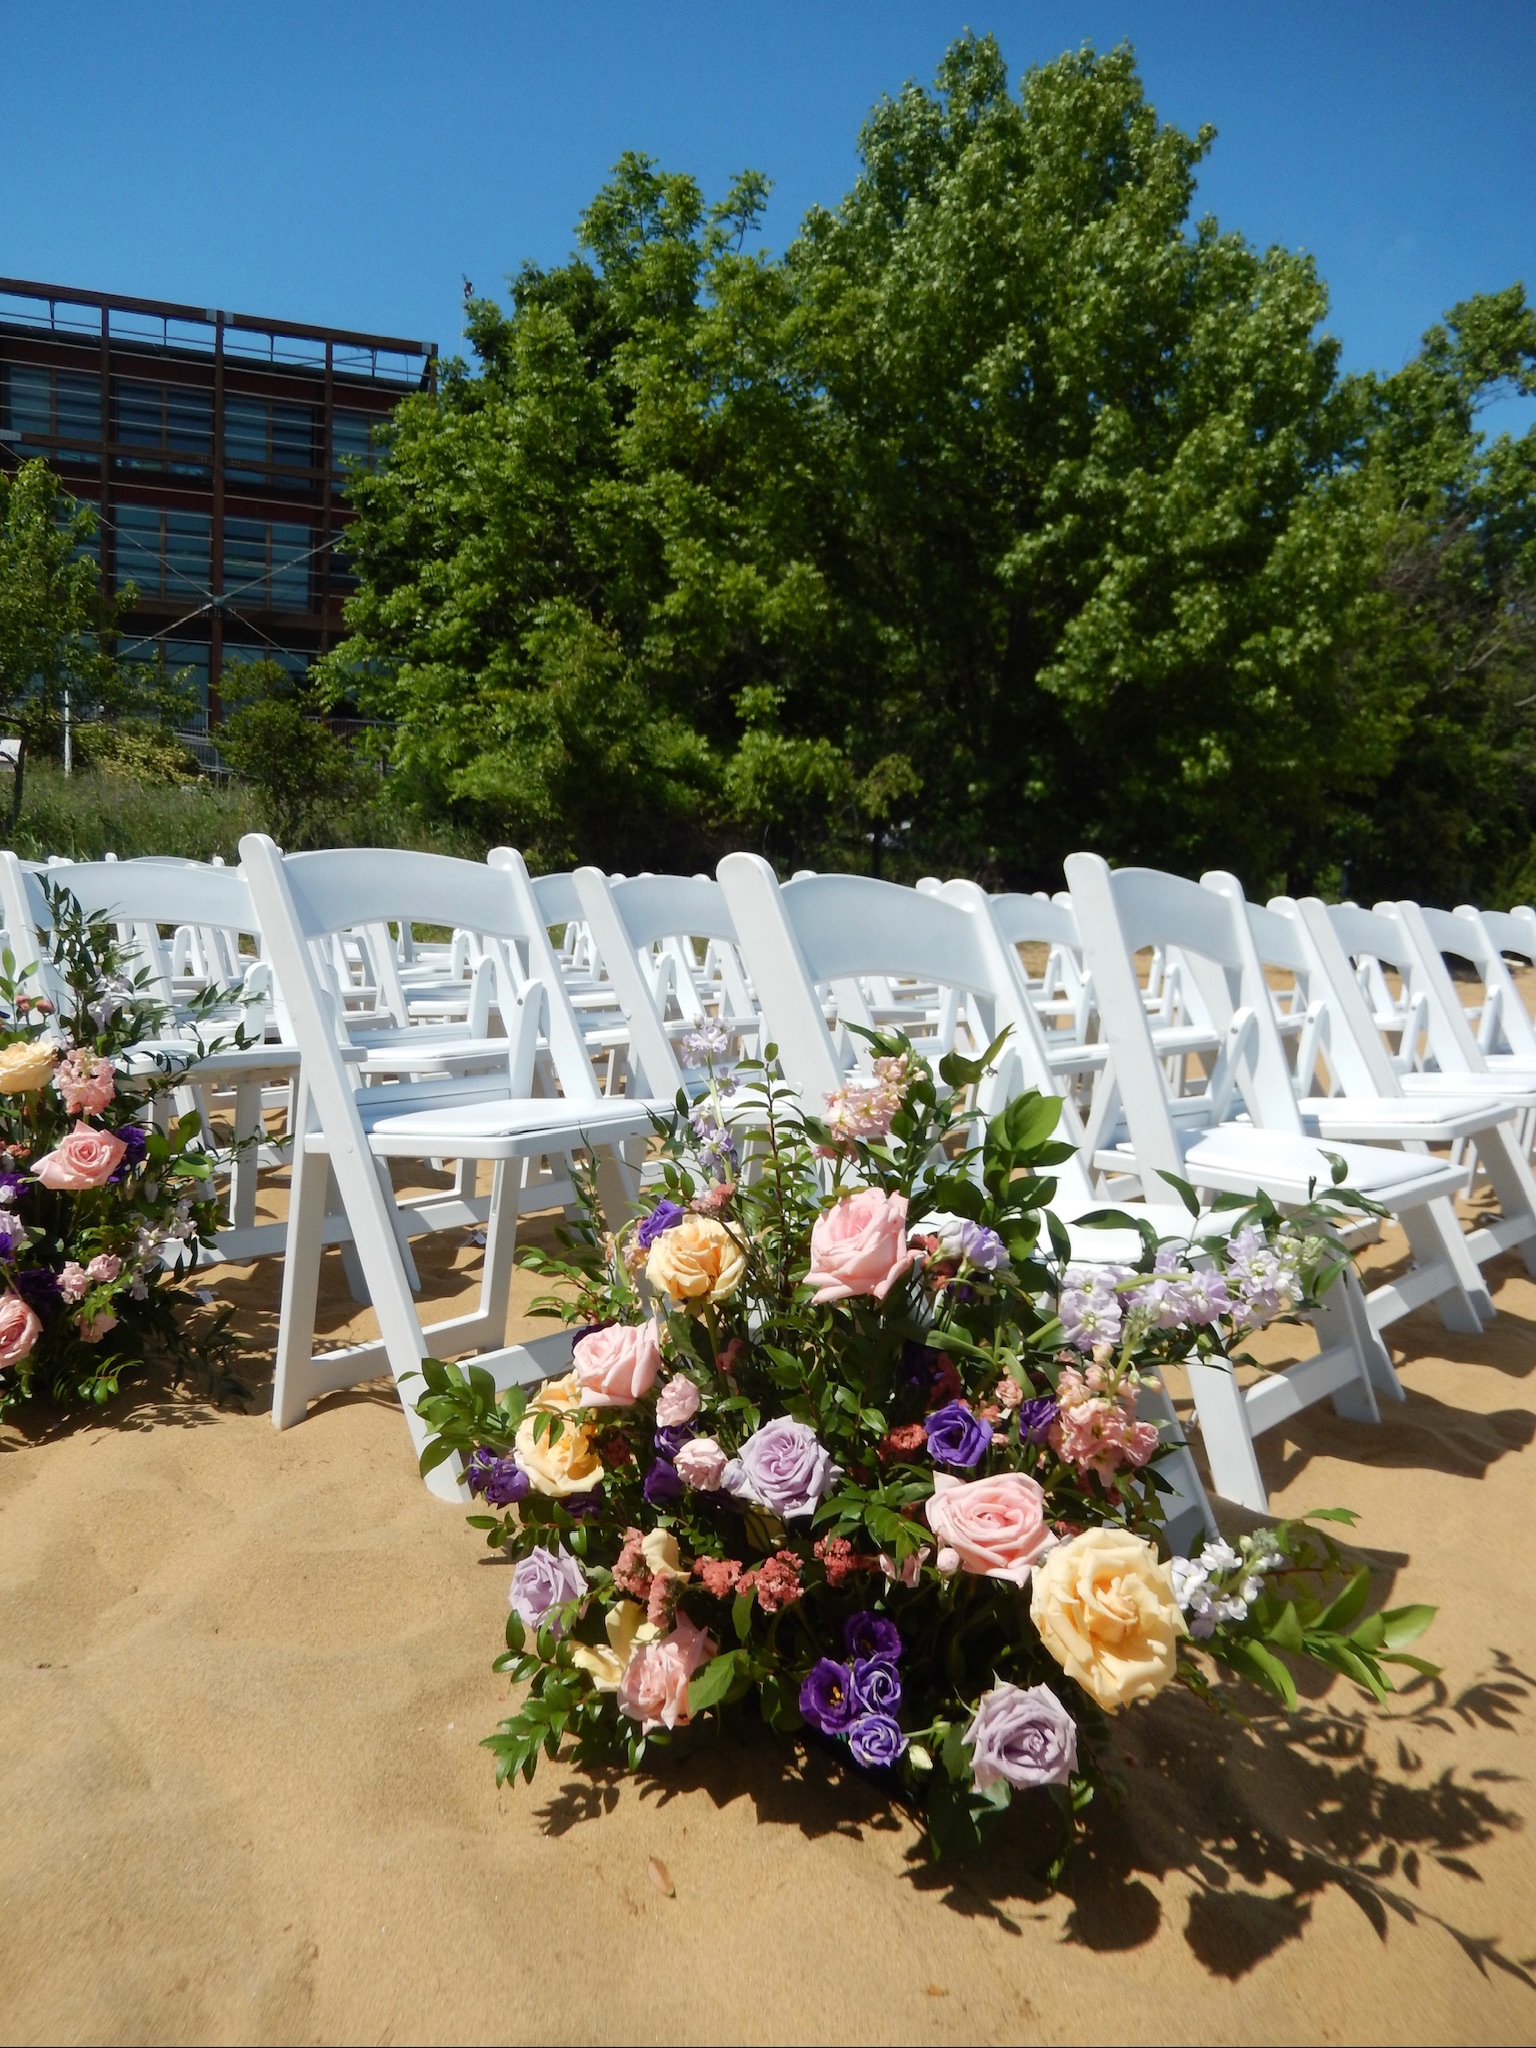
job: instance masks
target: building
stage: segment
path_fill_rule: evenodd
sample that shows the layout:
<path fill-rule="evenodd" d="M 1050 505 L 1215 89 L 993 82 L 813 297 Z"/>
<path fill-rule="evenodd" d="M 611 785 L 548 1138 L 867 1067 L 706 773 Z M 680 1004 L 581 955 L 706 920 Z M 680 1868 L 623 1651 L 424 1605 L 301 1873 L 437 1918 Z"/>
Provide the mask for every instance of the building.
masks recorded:
<path fill-rule="evenodd" d="M 341 537 L 351 515 L 342 493 L 348 469 L 373 461 L 372 431 L 405 392 L 434 385 L 438 352 L 433 344 L 0 278 L 0 460 L 8 466 L 40 455 L 98 516 L 96 544 L 104 587 L 138 591 L 117 650 L 124 660 L 165 660 L 172 671 L 189 670 L 200 701 L 199 730 L 218 722 L 222 687 L 238 688 L 231 666 L 267 655 L 298 671 L 339 638 L 348 579 Z"/>

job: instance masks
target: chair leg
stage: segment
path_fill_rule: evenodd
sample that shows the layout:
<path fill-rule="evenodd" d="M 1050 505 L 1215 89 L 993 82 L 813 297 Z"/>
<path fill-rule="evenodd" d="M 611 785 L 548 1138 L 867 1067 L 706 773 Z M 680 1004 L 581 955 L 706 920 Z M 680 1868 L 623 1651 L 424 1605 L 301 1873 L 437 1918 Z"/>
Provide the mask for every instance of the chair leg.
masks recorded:
<path fill-rule="evenodd" d="M 1495 1313 L 1490 1296 L 1448 1198 L 1443 1198 L 1400 1211 L 1398 1217 L 1416 1261 L 1425 1267 L 1444 1261 L 1449 1264 L 1453 1278 L 1435 1298 L 1435 1306 L 1445 1328 L 1456 1332 L 1478 1334 Z"/>
<path fill-rule="evenodd" d="M 523 1163 L 499 1161 L 494 1164 L 479 1308 L 484 1333 L 481 1342 L 494 1348 L 505 1343 L 519 1216 L 519 1197 Z"/>
<path fill-rule="evenodd" d="M 1398 1399 L 1404 1398 L 1388 1353 L 1371 1327 L 1358 1277 L 1351 1269 L 1341 1274 L 1310 1316 L 1323 1350 L 1345 1347 L 1353 1356 L 1357 1377 L 1337 1390 L 1332 1397 L 1335 1412 L 1346 1419 L 1375 1424 L 1381 1421 L 1374 1390 L 1379 1382 Z"/>
<path fill-rule="evenodd" d="M 1530 1222 L 1531 1234 L 1517 1246 L 1529 1272 L 1536 1273 L 1536 1185 L 1528 1161 L 1523 1157 L 1506 1124 L 1478 1134 L 1477 1143 L 1479 1159 L 1496 1196 L 1503 1216 L 1510 1221 L 1519 1218 Z"/>
<path fill-rule="evenodd" d="M 1213 1482 L 1217 1494 L 1258 1514 L 1268 1513 L 1267 1492 L 1259 1468 L 1244 1396 L 1229 1361 L 1207 1362 L 1191 1354 L 1185 1362 Z"/>
<path fill-rule="evenodd" d="M 305 1152 L 301 1131 L 295 1144 L 273 1395 L 273 1426 L 283 1430 L 302 1420 L 307 1408 L 328 1188 L 331 1175 L 327 1158 Z"/>
<path fill-rule="evenodd" d="M 1137 1391 L 1138 1415 L 1157 1424 L 1168 1448 L 1157 1462 L 1157 1475 L 1173 1489 L 1163 1496 L 1166 1540 L 1173 1555 L 1188 1555 L 1202 1538 L 1219 1536 L 1218 1526 L 1176 1413 L 1159 1375 L 1153 1384 L 1143 1384 Z"/>
<path fill-rule="evenodd" d="M 261 1113 L 261 1086 L 259 1082 L 237 1083 L 234 1093 L 234 1130 L 235 1148 L 231 1165 L 229 1219 L 233 1228 L 244 1229 L 254 1226 L 259 1165 L 258 1147 L 264 1132 Z"/>

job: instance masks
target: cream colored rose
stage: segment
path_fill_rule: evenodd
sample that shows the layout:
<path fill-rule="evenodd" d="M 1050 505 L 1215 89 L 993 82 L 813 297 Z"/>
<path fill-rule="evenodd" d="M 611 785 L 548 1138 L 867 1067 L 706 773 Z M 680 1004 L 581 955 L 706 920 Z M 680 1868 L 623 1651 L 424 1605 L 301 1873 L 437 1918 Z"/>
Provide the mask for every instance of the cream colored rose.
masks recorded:
<path fill-rule="evenodd" d="M 58 1060 L 57 1049 L 43 1042 L 21 1040 L 0 1049 L 0 1094 L 25 1094 L 41 1090 L 51 1079 Z"/>
<path fill-rule="evenodd" d="M 1123 1530 L 1096 1527 L 1062 1544 L 1033 1568 L 1030 1614 L 1044 1646 L 1068 1674 L 1109 1711 L 1156 1694 L 1174 1676 L 1178 1638 L 1186 1632 L 1168 1566 L 1160 1561 L 1152 1544 Z"/>
<path fill-rule="evenodd" d="M 516 1434 L 514 1446 L 517 1463 L 527 1473 L 532 1489 L 554 1499 L 590 1491 L 603 1481 L 604 1469 L 593 1449 L 590 1428 L 572 1421 L 571 1413 L 582 1405 L 583 1393 L 573 1373 L 543 1386 L 535 1397 Z M 534 1435 L 540 1413 L 561 1415 L 564 1426 L 552 1442 L 546 1426 Z"/>
<path fill-rule="evenodd" d="M 715 1218 L 688 1213 L 679 1224 L 657 1236 L 647 1258 L 646 1277 L 653 1289 L 688 1307 L 727 1300 L 736 1293 L 745 1270 L 745 1251 L 731 1231 Z"/>
<path fill-rule="evenodd" d="M 605 1620 L 609 1640 L 606 1646 L 577 1643 L 571 1647 L 572 1662 L 591 1676 L 599 1692 L 617 1692 L 635 1646 L 636 1633 L 645 1619 L 645 1610 L 636 1602 L 624 1598 L 608 1609 Z"/>

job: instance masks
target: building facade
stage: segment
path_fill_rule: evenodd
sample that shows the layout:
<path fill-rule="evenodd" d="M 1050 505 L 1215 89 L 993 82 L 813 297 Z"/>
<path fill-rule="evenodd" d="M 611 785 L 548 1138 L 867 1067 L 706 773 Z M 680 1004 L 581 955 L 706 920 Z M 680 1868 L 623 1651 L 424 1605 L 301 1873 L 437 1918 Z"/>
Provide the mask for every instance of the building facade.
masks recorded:
<path fill-rule="evenodd" d="M 342 493 L 349 470 L 375 460 L 373 431 L 406 392 L 434 387 L 438 352 L 433 344 L 0 278 L 0 464 L 43 457 L 70 492 L 97 512 L 96 548 L 104 588 L 137 591 L 118 643 L 119 657 L 189 673 L 200 707 L 193 726 L 204 732 L 217 723 L 223 698 L 239 695 L 238 664 L 267 656 L 299 671 L 340 637 L 348 579 L 343 536 L 351 514 Z"/>

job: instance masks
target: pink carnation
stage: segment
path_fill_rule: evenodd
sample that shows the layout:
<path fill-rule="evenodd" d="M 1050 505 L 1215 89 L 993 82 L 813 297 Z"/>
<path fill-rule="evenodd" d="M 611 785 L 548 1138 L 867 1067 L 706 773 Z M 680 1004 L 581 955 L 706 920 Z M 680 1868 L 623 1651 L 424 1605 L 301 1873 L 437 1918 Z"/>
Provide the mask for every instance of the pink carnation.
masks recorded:
<path fill-rule="evenodd" d="M 79 1317 L 78 1326 L 82 1341 L 96 1344 L 118 1324 L 118 1317 L 109 1310 L 102 1310 L 92 1315 Z"/>
<path fill-rule="evenodd" d="M 118 1278 L 122 1269 L 122 1261 L 118 1256 L 110 1254 L 97 1254 L 89 1263 L 86 1269 L 86 1276 L 93 1285 L 109 1284 Z"/>
<path fill-rule="evenodd" d="M 665 1381 L 657 1403 L 656 1420 L 658 1427 L 669 1428 L 690 1421 L 699 1410 L 701 1399 L 697 1384 L 684 1374 L 677 1374 Z"/>
<path fill-rule="evenodd" d="M 88 1273 L 77 1261 L 70 1260 L 65 1263 L 59 1274 L 59 1286 L 62 1299 L 67 1304 L 75 1304 L 83 1298 L 90 1284 Z"/>

